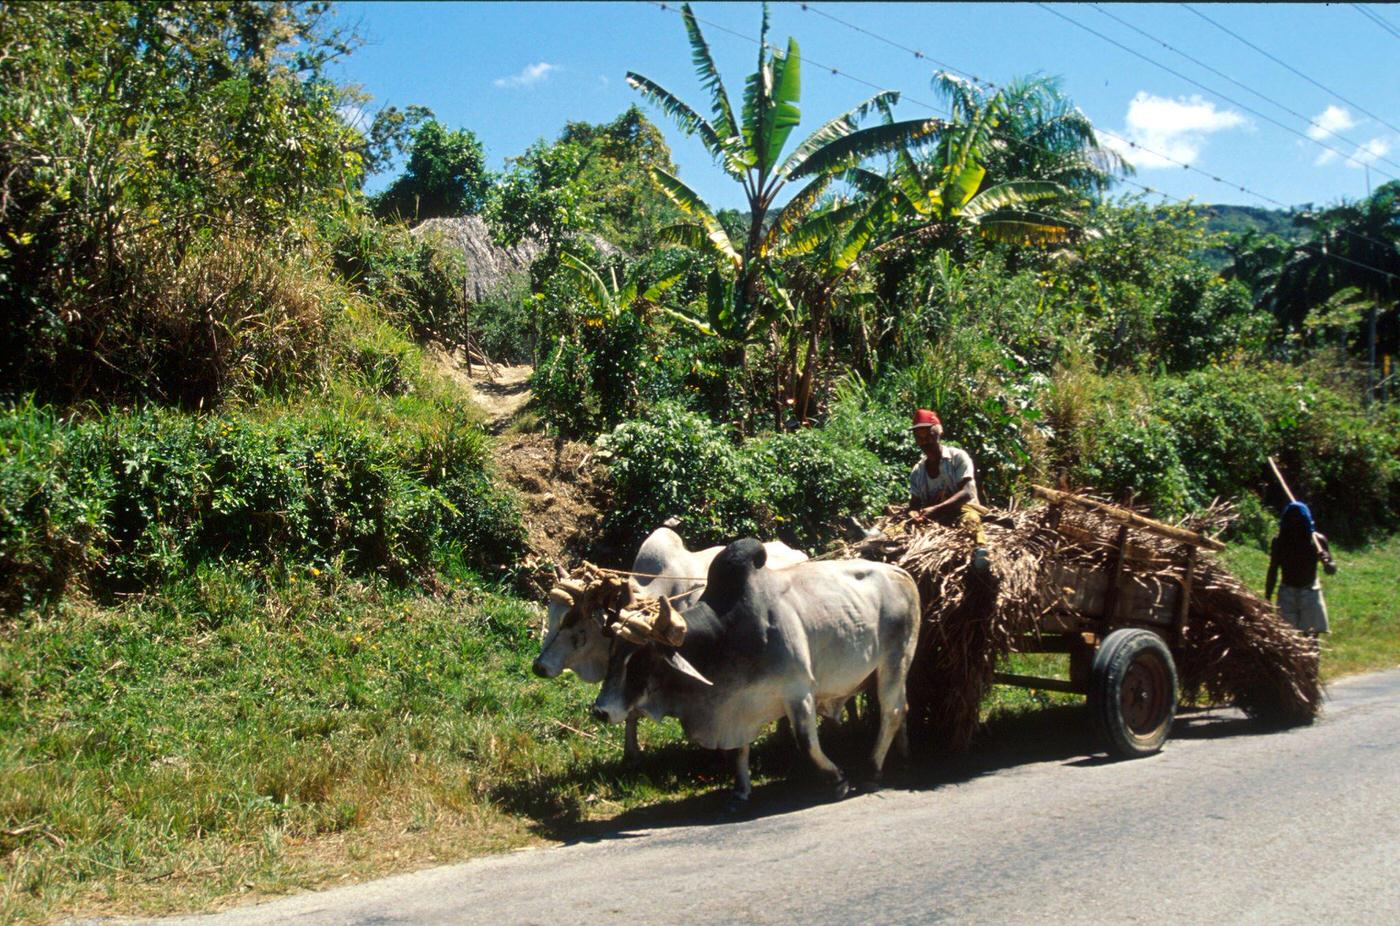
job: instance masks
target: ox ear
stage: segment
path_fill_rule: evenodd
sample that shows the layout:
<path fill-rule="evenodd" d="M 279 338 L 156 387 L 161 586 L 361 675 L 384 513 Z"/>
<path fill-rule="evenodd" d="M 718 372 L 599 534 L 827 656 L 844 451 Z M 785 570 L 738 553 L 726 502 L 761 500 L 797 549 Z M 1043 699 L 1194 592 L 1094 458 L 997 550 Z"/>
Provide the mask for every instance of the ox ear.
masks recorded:
<path fill-rule="evenodd" d="M 682 674 L 691 678 L 707 686 L 711 686 L 714 684 L 704 676 L 690 663 L 675 650 L 671 649 L 664 649 L 660 654 L 663 661 Z"/>

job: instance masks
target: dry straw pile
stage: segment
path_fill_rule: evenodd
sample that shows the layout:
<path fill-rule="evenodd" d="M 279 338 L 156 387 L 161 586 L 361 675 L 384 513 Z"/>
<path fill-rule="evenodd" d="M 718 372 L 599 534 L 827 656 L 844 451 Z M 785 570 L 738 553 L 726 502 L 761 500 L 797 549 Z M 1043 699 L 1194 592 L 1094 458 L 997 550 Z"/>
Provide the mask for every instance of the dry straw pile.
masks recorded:
<path fill-rule="evenodd" d="M 1046 631 L 1048 618 L 1062 627 L 1064 614 L 1073 612 L 1074 589 L 1066 587 L 1066 575 L 1107 574 L 1113 565 L 1120 522 L 1095 511 L 1066 508 L 1055 519 L 1049 506 L 995 513 L 985 526 L 991 561 L 990 580 L 971 575 L 971 556 L 977 542 L 967 530 L 911 521 L 899 513 L 876 524 L 884 536 L 850 545 L 846 554 L 894 563 L 907 570 L 918 583 L 923 604 L 923 623 L 918 652 L 909 682 L 911 736 L 926 748 L 964 750 L 978 728 L 980 706 L 991 685 L 997 662 L 1012 651 L 1016 640 Z M 1187 630 L 1181 641 L 1170 639 L 1184 701 L 1238 705 L 1254 716 L 1280 723 L 1306 723 L 1317 714 L 1322 696 L 1317 677 L 1318 653 L 1314 642 L 1281 621 L 1270 604 L 1245 588 L 1224 566 L 1203 551 L 1195 566 Z M 1128 537 L 1136 555 L 1124 562 L 1124 580 L 1143 588 L 1179 588 L 1179 543 L 1148 531 L 1130 527 Z"/>

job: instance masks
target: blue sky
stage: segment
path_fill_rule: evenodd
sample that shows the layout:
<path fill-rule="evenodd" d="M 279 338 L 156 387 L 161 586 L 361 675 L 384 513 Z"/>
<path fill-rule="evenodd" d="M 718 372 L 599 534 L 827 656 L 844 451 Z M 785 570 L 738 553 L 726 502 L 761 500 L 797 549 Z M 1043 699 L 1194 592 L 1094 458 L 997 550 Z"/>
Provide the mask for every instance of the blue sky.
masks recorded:
<path fill-rule="evenodd" d="M 1050 4 L 1054 10 L 1205 85 L 1206 90 L 1031 4 L 773 3 L 770 42 L 796 38 L 804 61 L 801 136 L 883 88 L 901 90 L 900 118 L 938 115 L 941 102 L 929 85 L 936 61 L 996 83 L 1036 72 L 1061 77 L 1068 96 L 1138 164 L 1134 180 L 1167 194 L 1205 202 L 1274 206 L 1240 186 L 1287 205 L 1326 204 L 1362 195 L 1400 173 L 1400 39 L 1348 4 L 1202 4 L 1194 8 L 1323 86 L 1295 74 L 1177 4 L 1103 4 L 1103 12 L 1089 4 Z M 608 121 L 641 97 L 624 82 L 627 70 L 640 72 L 705 111 L 706 95 L 695 77 L 677 3 L 664 10 L 651 3 L 346 3 L 337 14 L 368 40 L 335 72 L 339 80 L 359 84 L 381 105 L 427 104 L 450 128 L 468 127 L 481 139 L 493 170 L 539 138 L 554 139 L 567 120 Z M 728 88 L 735 101 L 755 63 L 759 5 L 735 2 L 694 4 Z M 684 136 L 656 108 L 643 104 L 672 147 L 682 177 L 716 206 L 741 206 L 740 189 L 713 164 L 697 141 Z M 1366 8 L 1400 33 L 1400 7 L 1366 3 Z M 1162 160 L 1144 148 L 1190 164 L 1228 184 Z M 1297 115 L 1251 94 L 1256 90 Z M 1161 42 L 1198 60 L 1189 62 Z"/>

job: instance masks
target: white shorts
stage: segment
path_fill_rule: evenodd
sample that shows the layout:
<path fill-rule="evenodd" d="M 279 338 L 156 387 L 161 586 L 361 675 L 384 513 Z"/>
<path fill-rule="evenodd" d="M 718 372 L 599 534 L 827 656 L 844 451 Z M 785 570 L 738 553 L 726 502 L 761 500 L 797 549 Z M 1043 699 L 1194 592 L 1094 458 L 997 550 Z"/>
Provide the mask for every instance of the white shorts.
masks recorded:
<path fill-rule="evenodd" d="M 1319 581 L 1310 588 L 1283 585 L 1279 586 L 1277 606 L 1280 616 L 1297 629 L 1304 632 L 1319 633 L 1329 632 L 1328 616 Z"/>

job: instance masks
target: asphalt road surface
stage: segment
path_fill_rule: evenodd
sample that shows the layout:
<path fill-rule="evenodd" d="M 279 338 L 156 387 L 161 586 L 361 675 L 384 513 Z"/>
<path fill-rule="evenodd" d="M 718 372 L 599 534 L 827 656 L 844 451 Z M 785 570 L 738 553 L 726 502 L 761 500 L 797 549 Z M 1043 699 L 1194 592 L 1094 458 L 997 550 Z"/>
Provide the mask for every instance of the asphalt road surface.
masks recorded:
<path fill-rule="evenodd" d="M 733 924 L 1076 923 L 1400 924 L 1400 670 L 1348 679 L 1333 686 L 1323 719 L 1309 727 L 1271 733 L 1229 711 L 1184 716 L 1162 754 L 1121 763 L 1086 756 L 1082 742 L 1049 747 L 1011 729 L 982 754 L 931 780 L 922 771 L 886 790 L 824 805 L 803 781 L 773 783 L 755 791 L 753 817 L 735 823 L 718 816 L 718 799 L 695 802 L 686 820 L 618 820 L 573 844 L 464 863 L 175 922 L 230 926 L 249 924 L 535 924 L 638 923 Z"/>

